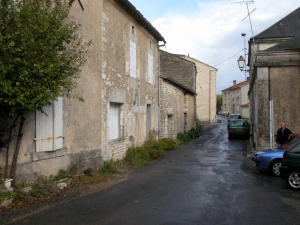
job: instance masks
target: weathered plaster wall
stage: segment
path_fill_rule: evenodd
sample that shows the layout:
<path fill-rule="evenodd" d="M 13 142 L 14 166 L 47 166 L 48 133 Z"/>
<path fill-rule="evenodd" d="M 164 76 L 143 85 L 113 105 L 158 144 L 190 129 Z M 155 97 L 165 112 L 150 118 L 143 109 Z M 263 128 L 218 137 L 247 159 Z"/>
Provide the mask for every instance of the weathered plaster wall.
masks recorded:
<path fill-rule="evenodd" d="M 295 133 L 300 131 L 300 118 L 297 116 L 300 110 L 300 106 L 299 102 L 300 96 L 300 88 L 296 88 L 300 86 L 300 81 L 299 76 L 300 72 L 299 67 L 295 66 L 289 67 L 270 67 L 270 75 L 272 79 L 270 81 L 270 96 L 273 101 L 274 119 L 274 129 L 275 135 L 280 125 L 281 122 L 285 122 L 290 130 Z"/>
<path fill-rule="evenodd" d="M 197 119 L 200 121 L 207 121 L 212 122 L 216 121 L 216 69 L 191 57 L 187 56 L 186 59 L 191 61 L 195 63 L 197 68 L 196 85 L 196 90 L 197 96 L 196 100 L 197 110 L 196 108 L 197 114 Z"/>
<path fill-rule="evenodd" d="M 243 118 L 248 119 L 250 118 L 249 111 L 249 107 L 241 107 L 241 114 Z"/>
<path fill-rule="evenodd" d="M 248 93 L 249 89 L 249 85 L 250 84 L 246 85 L 242 87 L 241 86 L 240 93 L 240 102 L 241 106 L 243 104 L 249 103 Z"/>
<path fill-rule="evenodd" d="M 123 158 L 128 147 L 133 144 L 142 144 L 146 137 L 146 110 L 151 104 L 151 128 L 157 131 L 158 127 L 158 110 L 157 106 L 158 86 L 158 42 L 115 2 L 103 0 L 95 1 L 81 0 L 84 7 L 84 12 L 77 1 L 72 4 L 71 14 L 82 26 L 80 31 L 85 41 L 92 41 L 86 63 L 78 80 L 78 85 L 73 94 L 84 98 L 84 102 L 72 99 L 63 99 L 64 147 L 58 151 L 36 153 L 34 140 L 35 134 L 35 115 L 30 115 L 25 122 L 24 135 L 21 145 L 17 170 L 18 179 L 32 179 L 38 174 L 47 175 L 56 174 L 59 169 L 68 169 L 73 162 L 88 167 L 97 168 L 103 160 Z M 121 137 L 117 140 L 109 140 L 109 104 L 116 101 L 122 104 L 120 112 L 120 129 Z M 137 48 L 137 67 L 138 75 L 137 79 L 129 78 L 129 40 L 132 25 L 135 27 Z M 154 84 L 147 84 L 148 52 L 152 52 L 154 60 L 153 64 Z M 150 40 L 152 44 L 150 49 Z"/>
<path fill-rule="evenodd" d="M 222 109 L 223 114 L 228 114 L 228 112 L 231 112 L 231 107 L 230 109 L 231 104 L 230 97 L 231 99 L 230 92 L 231 91 L 223 91 L 222 93 L 223 107 L 223 111 Z"/>
<path fill-rule="evenodd" d="M 92 44 L 87 57 L 87 61 L 78 80 L 78 86 L 72 93 L 83 98 L 85 102 L 81 102 L 75 99 L 63 99 L 63 106 L 64 148 L 53 152 L 48 152 L 36 153 L 34 138 L 35 138 L 35 114 L 28 116 L 24 126 L 24 135 L 21 143 L 16 174 L 18 180 L 24 179 L 32 179 L 40 174 L 48 176 L 52 174 L 56 174 L 59 169 L 66 169 L 70 167 L 71 163 L 81 162 L 87 167 L 96 167 L 102 162 L 101 151 L 101 138 L 102 122 L 100 113 L 102 109 L 100 102 L 101 98 L 101 89 L 102 85 L 101 78 L 101 71 L 98 66 L 102 64 L 101 48 L 102 36 L 101 22 L 102 20 L 102 1 L 89 1 L 83 0 L 85 11 L 83 12 L 76 1 L 71 8 L 71 16 L 75 17 L 76 21 L 82 24 L 80 32 L 83 36 L 84 41 L 92 40 Z M 13 151 L 11 151 L 11 159 Z"/>
<path fill-rule="evenodd" d="M 257 110 L 258 108 L 257 121 L 259 123 L 255 123 L 255 129 L 257 134 L 257 139 L 256 144 L 258 148 L 264 148 L 268 146 L 269 146 L 269 118 L 269 93 L 269 69 L 266 67 L 260 67 L 256 69 L 259 75 L 256 80 L 255 91 L 257 94 L 258 101 L 257 102 Z"/>

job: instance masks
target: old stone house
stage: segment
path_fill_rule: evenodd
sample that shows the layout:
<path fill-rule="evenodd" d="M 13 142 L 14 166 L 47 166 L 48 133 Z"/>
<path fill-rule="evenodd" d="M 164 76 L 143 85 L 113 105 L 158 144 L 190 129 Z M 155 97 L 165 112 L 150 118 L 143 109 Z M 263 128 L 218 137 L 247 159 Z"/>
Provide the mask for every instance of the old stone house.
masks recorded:
<path fill-rule="evenodd" d="M 188 54 L 187 56 L 184 56 L 185 59 L 195 63 L 197 71 L 196 82 L 196 91 L 197 95 L 196 100 L 196 104 L 197 120 L 205 122 L 216 122 L 216 109 L 217 111 L 216 104 L 216 83 L 217 69 L 211 66 L 192 57 Z"/>
<path fill-rule="evenodd" d="M 196 117 L 196 94 L 195 90 L 196 80 L 196 68 L 194 63 L 170 53 L 160 50 L 160 121 L 160 138 L 165 137 L 176 138 L 177 134 L 186 132 L 195 127 Z"/>
<path fill-rule="evenodd" d="M 45 175 L 56 174 L 59 169 L 67 169 L 72 165 L 96 168 L 105 160 L 123 158 L 129 146 L 142 144 L 145 140 L 149 131 L 154 130 L 158 131 L 159 120 L 158 115 L 158 85 L 159 81 L 158 58 L 159 44 L 165 44 L 165 40 L 161 35 L 128 0 L 81 0 L 83 8 L 75 0 L 71 9 L 71 15 L 82 24 L 80 32 L 85 40 L 91 40 L 92 44 L 89 51 L 87 63 L 83 68 L 81 75 L 78 81 L 78 86 L 73 93 L 83 97 L 84 102 L 72 99 L 59 98 L 51 107 L 45 108 L 48 116 L 38 113 L 28 116 L 24 128 L 24 134 L 21 145 L 16 174 L 18 179 L 31 179 L 38 174 Z M 3 157 L 0 162 L 4 162 Z"/>
<path fill-rule="evenodd" d="M 300 109 L 299 101 L 300 91 L 298 87 L 300 83 L 299 79 L 300 71 L 300 25 L 299 21 L 300 15 L 300 8 L 297 9 L 265 30 L 249 40 L 249 58 L 248 65 L 250 68 L 250 77 L 251 79 L 249 91 L 251 119 L 252 125 L 253 139 L 257 149 L 273 147 L 275 139 L 274 135 L 279 127 L 281 122 L 286 122 L 288 128 L 295 132 L 299 132 L 300 128 L 300 119 L 296 116 Z"/>
<path fill-rule="evenodd" d="M 228 88 L 222 90 L 222 99 L 223 101 L 222 114 L 226 115 L 229 113 L 237 114 L 241 114 L 243 118 L 245 118 L 249 119 L 249 102 L 248 95 L 249 85 L 249 81 L 244 81 L 237 84 L 236 85 L 236 80 L 233 80 L 233 85 Z"/>

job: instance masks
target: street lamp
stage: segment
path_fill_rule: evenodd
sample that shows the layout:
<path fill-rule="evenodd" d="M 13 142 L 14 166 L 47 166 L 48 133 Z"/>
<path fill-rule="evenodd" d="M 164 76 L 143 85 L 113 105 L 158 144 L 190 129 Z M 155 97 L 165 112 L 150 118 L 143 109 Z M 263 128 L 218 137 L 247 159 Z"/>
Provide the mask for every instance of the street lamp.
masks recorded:
<path fill-rule="evenodd" d="M 245 71 L 247 70 L 243 70 L 245 63 L 245 58 L 244 60 L 243 56 L 240 56 L 238 60 L 237 59 L 238 65 L 241 71 Z"/>
<path fill-rule="evenodd" d="M 244 55 L 246 61 L 246 44 L 245 39 L 246 35 L 247 34 L 243 33 L 240 35 L 244 37 Z M 244 66 L 245 70 L 244 69 L 245 73 L 245 82 L 246 80 L 247 75 L 246 77 L 247 70 L 246 72 L 246 66 Z"/>

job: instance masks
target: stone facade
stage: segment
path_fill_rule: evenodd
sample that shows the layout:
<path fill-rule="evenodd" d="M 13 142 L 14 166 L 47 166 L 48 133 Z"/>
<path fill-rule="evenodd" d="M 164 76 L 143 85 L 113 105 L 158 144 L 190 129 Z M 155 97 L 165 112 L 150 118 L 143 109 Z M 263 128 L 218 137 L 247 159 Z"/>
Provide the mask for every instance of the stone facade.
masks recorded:
<path fill-rule="evenodd" d="M 248 65 L 250 65 L 250 77 L 251 81 L 249 90 L 250 106 L 250 114 L 252 125 L 253 140 L 257 149 L 269 148 L 274 146 L 276 132 L 279 127 L 281 122 L 285 122 L 290 130 L 295 133 L 300 131 L 299 123 L 300 119 L 296 116 L 300 109 L 300 107 L 297 100 L 300 94 L 300 90 L 294 87 L 299 87 L 300 61 L 300 23 L 295 23 L 299 18 L 300 8 L 299 8 L 259 34 L 249 40 L 249 60 Z"/>
<path fill-rule="evenodd" d="M 196 116 L 195 98 L 196 98 L 195 88 L 196 72 L 195 64 L 189 61 L 164 51 L 160 51 L 160 71 L 161 76 L 160 83 L 160 138 L 167 137 L 172 138 L 176 138 L 178 133 L 182 133 L 186 132 L 195 126 Z"/>
<path fill-rule="evenodd" d="M 24 134 L 20 149 L 16 174 L 18 180 L 24 179 L 31 180 L 37 175 L 47 175 L 56 174 L 59 169 L 68 169 L 72 165 L 77 164 L 86 167 L 98 168 L 104 160 L 123 158 L 129 146 L 140 145 L 145 141 L 150 130 L 158 131 L 159 120 L 158 115 L 158 50 L 160 41 L 166 42 L 159 33 L 135 8 L 128 0 L 103 0 L 95 1 L 81 0 L 84 7 L 84 12 L 77 1 L 72 4 L 71 15 L 82 25 L 80 33 L 85 41 L 92 41 L 88 56 L 87 62 L 83 68 L 78 81 L 78 86 L 72 93 L 83 97 L 84 103 L 74 99 L 63 99 L 62 105 L 63 119 L 63 148 L 49 151 L 41 151 L 37 149 L 35 141 L 36 127 L 36 115 L 29 115 L 24 126 Z M 136 77 L 132 77 L 129 71 L 133 68 L 136 73 Z M 129 49 L 133 42 L 136 50 Z M 5 158 L 0 158 L 3 165 Z M 136 59 L 133 64 L 132 58 Z"/>
<path fill-rule="evenodd" d="M 207 122 L 215 122 L 216 120 L 216 83 L 217 69 L 196 59 L 189 56 L 189 55 L 183 58 L 195 63 L 197 69 L 196 84 L 196 91 L 197 95 L 196 100 L 196 104 L 197 120 Z"/>
<path fill-rule="evenodd" d="M 279 127 L 281 122 L 285 122 L 288 128 L 294 132 L 299 132 L 300 128 L 299 124 L 300 121 L 296 115 L 300 108 L 297 100 L 300 92 L 297 88 L 291 88 L 293 87 L 297 87 L 299 83 L 300 65 L 300 52 L 292 52 L 289 54 L 286 52 L 271 52 L 267 53 L 256 53 L 259 64 L 255 64 L 255 74 L 252 79 L 252 83 L 250 91 L 250 97 L 252 104 L 251 116 L 253 125 L 253 137 L 256 144 L 256 148 L 261 149 L 270 147 L 274 143 L 276 132 Z M 273 116 L 270 117 L 270 101 L 273 101 Z M 274 57 L 281 62 L 276 63 L 276 66 L 272 65 L 275 62 L 272 58 Z M 285 65 L 288 60 L 291 65 Z M 295 57 L 298 60 L 290 60 Z M 270 127 L 273 127 L 272 131 Z"/>

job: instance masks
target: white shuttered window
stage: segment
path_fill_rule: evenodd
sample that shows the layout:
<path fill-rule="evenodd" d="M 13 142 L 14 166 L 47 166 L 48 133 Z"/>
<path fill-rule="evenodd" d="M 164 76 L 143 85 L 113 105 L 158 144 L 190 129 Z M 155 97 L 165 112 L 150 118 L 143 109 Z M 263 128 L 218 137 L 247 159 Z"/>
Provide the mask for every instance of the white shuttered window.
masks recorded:
<path fill-rule="evenodd" d="M 130 40 L 130 64 L 129 68 L 130 72 L 130 77 L 137 78 L 136 63 L 136 43 L 134 41 Z"/>
<path fill-rule="evenodd" d="M 120 128 L 119 130 L 120 124 L 120 118 L 119 120 L 120 114 L 120 104 L 114 103 L 110 103 L 109 122 L 110 120 L 109 135 L 109 139 L 111 140 L 120 138 L 119 137 L 119 136 Z"/>
<path fill-rule="evenodd" d="M 149 53 L 148 54 L 148 83 L 153 84 L 154 77 L 153 76 L 153 55 Z"/>
<path fill-rule="evenodd" d="M 57 101 L 56 101 L 50 106 L 42 108 L 47 115 L 36 111 L 36 136 L 35 140 L 36 144 L 36 152 L 53 151 L 63 148 L 63 110 L 62 99 L 60 96 Z"/>

